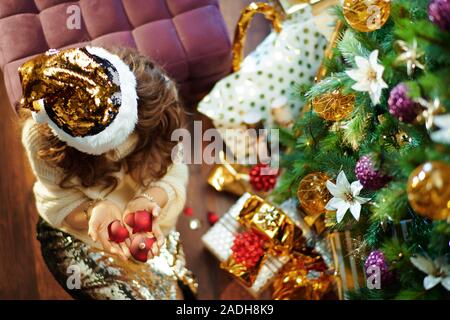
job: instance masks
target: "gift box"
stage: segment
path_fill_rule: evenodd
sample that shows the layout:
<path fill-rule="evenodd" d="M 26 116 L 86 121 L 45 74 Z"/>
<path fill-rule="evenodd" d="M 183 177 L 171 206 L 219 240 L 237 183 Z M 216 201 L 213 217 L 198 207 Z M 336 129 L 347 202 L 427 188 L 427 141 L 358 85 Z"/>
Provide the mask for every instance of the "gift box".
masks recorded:
<path fill-rule="evenodd" d="M 220 260 L 220 266 L 235 277 L 254 297 L 258 297 L 270 284 L 274 283 L 273 292 L 274 299 L 316 299 L 327 293 L 332 283 L 333 259 L 326 239 L 317 236 L 304 220 L 298 208 L 298 203 L 293 199 L 287 200 L 277 207 L 257 196 L 245 193 L 202 238 L 204 245 Z M 235 260 L 232 248 L 236 236 L 244 232 L 255 232 L 266 240 L 264 254 L 250 269 Z M 293 269 L 289 264 L 298 266 Z"/>
<path fill-rule="evenodd" d="M 210 185 L 216 190 L 220 192 L 227 192 L 236 195 L 240 196 L 247 192 L 250 192 L 252 188 L 249 182 L 249 174 L 250 168 L 242 165 L 225 163 L 223 164 L 216 164 L 211 171 L 209 175 L 207 180 L 209 185 Z"/>
<path fill-rule="evenodd" d="M 245 165 L 230 162 L 227 160 L 224 152 L 220 150 L 219 155 L 220 163 L 216 164 L 212 169 L 207 180 L 208 184 L 216 190 L 220 192 L 227 192 L 241 197 L 245 192 L 255 194 L 261 197 L 266 197 L 271 189 L 274 188 L 279 173 L 278 169 L 268 169 L 273 173 L 267 172 L 262 175 L 261 168 L 268 165 L 259 164 L 252 167 Z M 256 178 L 259 178 L 258 182 L 256 182 Z"/>
<path fill-rule="evenodd" d="M 347 296 L 350 291 L 356 291 L 365 286 L 365 274 L 363 266 L 363 260 L 354 254 L 360 245 L 358 240 L 362 237 L 347 230 L 343 232 L 333 232 L 328 235 L 329 244 L 333 253 L 334 267 L 335 273 L 336 287 L 338 294 L 340 300 L 347 299 Z"/>
<path fill-rule="evenodd" d="M 319 300 L 324 298 L 325 296 L 334 297 L 331 291 L 334 280 L 333 275 L 328 272 L 322 259 L 318 256 L 313 256 L 295 255 L 283 268 L 280 273 L 276 278 L 273 284 L 272 298 L 275 300 Z"/>
<path fill-rule="evenodd" d="M 357 292 L 362 288 L 366 287 L 367 280 L 364 268 L 364 261 L 368 254 L 368 250 L 361 234 L 354 233 L 353 231 L 348 230 L 341 232 L 333 232 L 328 235 L 328 241 L 329 249 L 332 253 L 333 264 L 331 268 L 335 273 L 335 278 L 336 290 L 340 300 L 347 299 L 350 292 Z M 409 232 L 412 222 L 411 220 L 403 220 L 396 224 L 390 223 L 386 228 L 386 233 L 390 235 L 392 239 L 396 239 L 402 242 L 410 240 Z"/>
<path fill-rule="evenodd" d="M 293 240 L 293 234 L 289 233 L 283 236 L 285 231 L 296 232 L 296 235 L 300 235 L 301 231 L 285 213 L 279 209 L 274 207 L 258 197 L 246 192 L 202 238 L 205 247 L 215 255 L 221 263 L 221 267 L 234 276 L 254 297 L 258 297 L 272 282 L 282 267 L 290 260 L 290 256 L 286 248 L 289 242 Z M 231 248 L 236 235 L 245 230 L 249 230 L 249 228 L 255 230 L 265 236 L 270 244 L 262 259 L 252 270 L 248 270 L 243 266 L 234 262 Z M 267 229 L 260 213 L 268 211 L 275 212 L 277 216 L 282 216 L 277 220 L 268 222 Z"/>

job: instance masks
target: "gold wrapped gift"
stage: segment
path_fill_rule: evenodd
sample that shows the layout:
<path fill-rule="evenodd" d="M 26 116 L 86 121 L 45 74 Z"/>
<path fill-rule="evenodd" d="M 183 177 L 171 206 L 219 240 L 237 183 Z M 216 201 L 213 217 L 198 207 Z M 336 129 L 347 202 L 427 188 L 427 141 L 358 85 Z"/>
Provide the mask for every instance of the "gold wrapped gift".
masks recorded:
<path fill-rule="evenodd" d="M 212 186 L 216 190 L 220 192 L 228 192 L 240 196 L 247 192 L 251 192 L 252 188 L 248 181 L 250 180 L 248 174 L 250 170 L 247 166 L 225 163 L 223 164 L 218 164 L 214 166 L 208 178 L 208 184 Z"/>
<path fill-rule="evenodd" d="M 237 278 L 242 284 L 248 287 L 251 287 L 255 281 L 266 259 L 265 253 L 259 260 L 257 264 L 253 267 L 249 268 L 242 263 L 237 263 L 232 255 L 225 261 L 220 264 L 220 268 L 227 270 L 231 274 Z"/>
<path fill-rule="evenodd" d="M 320 300 L 331 291 L 333 280 L 333 276 L 327 273 L 322 270 L 325 266 L 320 256 L 313 256 L 297 255 L 285 265 L 273 283 L 273 287 L 272 298 L 275 300 Z"/>
<path fill-rule="evenodd" d="M 262 257 L 261 262 L 251 270 L 249 270 L 238 264 L 232 259 L 231 250 L 236 235 L 241 232 L 247 229 L 247 227 L 238 222 L 238 217 L 247 200 L 253 197 L 248 193 L 244 193 L 236 202 L 207 233 L 202 236 L 202 241 L 205 246 L 221 263 L 221 267 L 226 271 L 233 275 L 246 290 L 256 298 L 260 296 L 270 285 L 275 278 L 282 266 L 288 262 L 291 256 L 281 255 L 274 255 L 268 252 Z"/>
<path fill-rule="evenodd" d="M 267 258 L 276 256 L 289 261 L 292 252 L 299 251 L 304 251 L 304 247 L 305 241 L 302 235 L 302 231 L 293 222 L 282 210 L 274 206 L 255 195 L 251 195 L 246 200 L 236 219 L 245 228 L 254 230 L 263 235 L 267 238 L 267 250 L 255 267 L 249 268 L 235 261 L 232 254 L 226 261 L 221 263 L 221 267 L 236 277 L 240 282 L 249 287 L 252 286 Z"/>
<path fill-rule="evenodd" d="M 214 189 L 220 192 L 227 192 L 241 197 L 245 193 L 255 193 L 263 197 L 267 196 L 267 192 L 256 192 L 250 184 L 250 178 L 249 174 L 250 170 L 249 166 L 231 163 L 226 160 L 224 151 L 220 151 L 219 156 L 221 163 L 214 166 L 209 175 L 207 181 Z"/>
<path fill-rule="evenodd" d="M 359 253 L 364 249 L 364 244 L 361 240 L 361 235 L 351 233 L 353 232 L 347 230 L 343 232 L 333 232 L 328 235 L 328 240 L 333 254 L 335 277 L 338 295 L 341 300 L 347 299 L 348 293 L 351 291 L 358 291 L 365 286 L 365 275 L 362 258 Z"/>
<path fill-rule="evenodd" d="M 256 195 L 252 195 L 246 202 L 239 215 L 238 220 L 240 223 L 248 228 L 253 228 L 267 237 L 270 241 L 270 251 L 276 254 L 288 254 L 294 247 L 295 241 L 301 239 L 302 232 L 286 214 L 280 209 L 272 205 Z"/>

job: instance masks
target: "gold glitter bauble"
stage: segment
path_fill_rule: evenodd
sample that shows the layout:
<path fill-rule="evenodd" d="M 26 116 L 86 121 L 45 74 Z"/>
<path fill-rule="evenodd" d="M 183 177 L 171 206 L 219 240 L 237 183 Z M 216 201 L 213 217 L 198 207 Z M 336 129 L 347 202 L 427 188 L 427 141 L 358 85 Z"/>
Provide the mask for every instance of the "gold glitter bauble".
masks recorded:
<path fill-rule="evenodd" d="M 331 198 L 331 195 L 328 190 L 326 186 L 326 182 L 330 179 L 327 174 L 320 172 L 315 172 L 307 175 L 303 178 L 298 187 L 297 196 L 301 206 L 305 213 L 309 215 L 315 215 L 327 212 L 326 211 L 325 207 L 327 203 Z"/>
<path fill-rule="evenodd" d="M 391 9 L 391 0 L 345 0 L 343 6 L 344 16 L 349 25 L 354 29 L 361 32 L 371 32 L 379 29 L 386 23 L 389 18 Z"/>
<path fill-rule="evenodd" d="M 432 162 L 428 162 L 416 168 L 409 177 L 407 188 L 409 202 L 414 211 L 426 217 L 436 220 L 448 219 L 450 216 L 450 165 L 442 162 L 434 161 Z"/>
<path fill-rule="evenodd" d="M 322 118 L 329 121 L 338 121 L 342 120 L 348 116 L 352 111 L 354 107 L 355 101 L 355 95 L 345 95 L 339 90 L 335 90 L 330 93 L 327 93 L 321 96 L 314 99 L 312 104 L 315 112 Z"/>

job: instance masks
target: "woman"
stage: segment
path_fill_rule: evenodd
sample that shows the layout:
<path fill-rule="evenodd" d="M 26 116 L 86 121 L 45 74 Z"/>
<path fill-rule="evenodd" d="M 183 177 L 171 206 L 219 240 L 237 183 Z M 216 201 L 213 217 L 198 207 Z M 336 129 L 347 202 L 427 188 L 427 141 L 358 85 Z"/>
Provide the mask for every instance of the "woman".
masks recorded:
<path fill-rule="evenodd" d="M 173 231 L 179 214 L 184 206 L 188 173 L 187 166 L 176 158 L 178 143 L 171 140 L 172 132 L 182 126 L 182 111 L 176 87 L 163 71 L 148 59 L 134 51 L 123 49 L 111 52 L 101 48 L 87 47 L 61 51 L 53 50 L 25 64 L 19 69 L 23 88 L 22 109 L 26 109 L 22 138 L 32 169 L 37 179 L 34 190 L 38 212 L 45 222 L 40 225 L 39 235 L 47 263 L 63 286 L 69 264 L 82 270 L 89 269 L 87 278 L 77 291 L 69 291 L 75 297 L 149 299 L 181 298 L 180 291 L 173 279 L 182 280 L 193 288 L 195 284 L 182 264 L 178 263 L 176 271 L 173 261 L 183 261 L 182 252 L 178 244 L 178 235 Z M 113 242 L 107 228 L 115 221 L 123 222 L 130 213 L 145 211 L 153 215 L 151 233 L 135 233 L 127 226 L 132 237 L 121 243 Z M 132 240 L 137 239 L 140 250 L 145 248 L 145 239 L 157 239 L 148 251 L 148 263 L 137 262 L 131 258 Z M 73 240 L 69 246 L 65 240 L 69 236 Z M 165 263 L 166 271 L 156 270 Z M 164 290 L 152 288 L 156 284 Z"/>

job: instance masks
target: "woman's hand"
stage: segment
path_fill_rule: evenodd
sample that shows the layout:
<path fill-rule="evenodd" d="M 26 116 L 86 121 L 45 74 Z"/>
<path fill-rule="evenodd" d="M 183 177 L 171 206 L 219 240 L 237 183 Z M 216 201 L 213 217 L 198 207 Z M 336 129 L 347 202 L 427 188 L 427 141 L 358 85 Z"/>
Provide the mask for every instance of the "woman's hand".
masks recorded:
<path fill-rule="evenodd" d="M 157 240 L 153 245 L 151 249 L 148 254 L 148 258 L 151 259 L 155 256 L 159 255 L 161 246 L 164 244 L 165 238 L 159 226 L 159 221 L 158 217 L 161 211 L 160 206 L 156 202 L 150 201 L 144 197 L 137 197 L 129 202 L 125 210 L 124 214 L 124 218 L 130 213 L 141 211 L 145 210 L 151 213 L 153 218 L 152 221 L 152 234 Z M 131 228 L 128 226 L 129 229 L 131 235 Z"/>
<path fill-rule="evenodd" d="M 109 241 L 108 228 L 109 224 L 115 220 L 119 220 L 122 221 L 122 215 L 120 209 L 110 201 L 104 200 L 99 202 L 98 202 L 90 209 L 91 213 L 89 221 L 88 234 L 95 242 L 99 242 L 103 247 L 103 250 L 110 253 L 118 255 L 121 259 L 126 260 L 130 257 L 130 252 L 128 247 L 130 244 L 129 240 L 119 244 Z"/>

